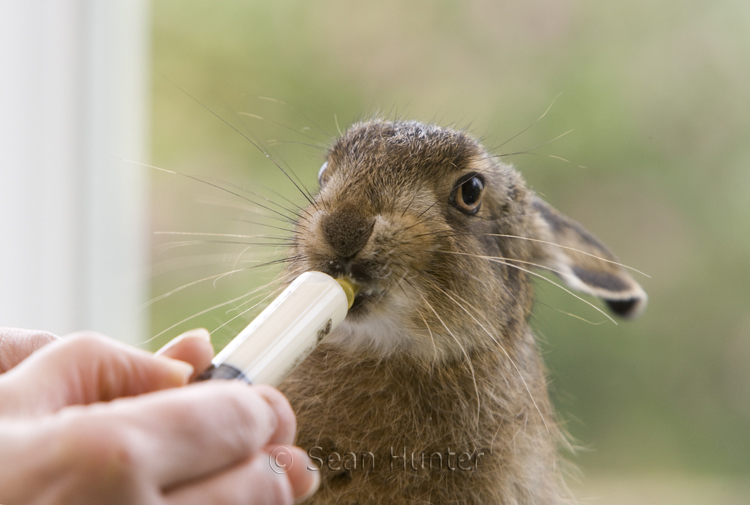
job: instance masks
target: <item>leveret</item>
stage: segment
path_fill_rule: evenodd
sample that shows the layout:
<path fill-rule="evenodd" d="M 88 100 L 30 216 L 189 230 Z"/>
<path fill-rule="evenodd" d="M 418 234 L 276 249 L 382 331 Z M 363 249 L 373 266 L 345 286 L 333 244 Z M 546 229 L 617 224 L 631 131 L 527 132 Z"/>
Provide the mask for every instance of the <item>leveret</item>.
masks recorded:
<path fill-rule="evenodd" d="M 362 287 L 345 321 L 280 385 L 296 410 L 298 425 L 297 444 L 308 450 L 322 473 L 322 486 L 308 503 L 330 504 L 556 504 L 567 498 L 557 449 L 566 443 L 551 408 L 540 351 L 529 325 L 533 302 L 532 279 L 538 269 L 555 272 L 569 288 L 602 298 L 616 315 L 630 319 L 644 308 L 647 295 L 598 239 L 528 190 L 517 170 L 495 158 L 465 132 L 418 123 L 374 120 L 354 125 L 332 145 L 319 175 L 320 191 L 297 223 L 288 274 L 290 280 L 310 269 L 354 279 Z"/>

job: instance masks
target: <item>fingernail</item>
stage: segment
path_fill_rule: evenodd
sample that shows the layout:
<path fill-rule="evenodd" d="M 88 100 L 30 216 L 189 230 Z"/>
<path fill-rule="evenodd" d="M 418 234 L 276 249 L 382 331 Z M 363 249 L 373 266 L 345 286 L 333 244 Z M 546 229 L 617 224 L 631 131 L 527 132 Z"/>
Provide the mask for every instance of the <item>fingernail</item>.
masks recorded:
<path fill-rule="evenodd" d="M 200 338 L 210 343 L 211 339 L 210 334 L 207 329 L 203 328 L 195 328 L 197 329 L 192 329 L 185 332 L 178 337 L 177 338 L 189 337 L 193 337 Z"/>
<path fill-rule="evenodd" d="M 309 489 L 301 496 L 295 501 L 298 503 L 303 502 L 312 496 L 319 488 L 321 479 L 319 470 L 306 470 L 313 474 L 313 480 Z M 312 462 L 308 457 L 308 461 L 305 468 L 313 468 Z"/>
<path fill-rule="evenodd" d="M 184 379 L 184 382 L 187 382 L 194 373 L 194 367 L 190 364 L 186 362 L 169 358 L 164 356 L 157 357 L 164 362 L 163 363 L 169 367 L 174 374 Z"/>

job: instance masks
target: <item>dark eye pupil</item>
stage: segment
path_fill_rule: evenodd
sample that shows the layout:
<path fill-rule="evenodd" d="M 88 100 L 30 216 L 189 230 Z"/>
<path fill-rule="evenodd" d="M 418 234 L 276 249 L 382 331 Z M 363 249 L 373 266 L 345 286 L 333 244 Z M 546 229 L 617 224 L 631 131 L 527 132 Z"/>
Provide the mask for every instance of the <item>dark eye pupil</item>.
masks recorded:
<path fill-rule="evenodd" d="M 476 203 L 479 199 L 483 188 L 483 184 L 477 177 L 473 177 L 464 183 L 461 187 L 461 194 L 464 204 L 468 205 L 472 205 Z"/>

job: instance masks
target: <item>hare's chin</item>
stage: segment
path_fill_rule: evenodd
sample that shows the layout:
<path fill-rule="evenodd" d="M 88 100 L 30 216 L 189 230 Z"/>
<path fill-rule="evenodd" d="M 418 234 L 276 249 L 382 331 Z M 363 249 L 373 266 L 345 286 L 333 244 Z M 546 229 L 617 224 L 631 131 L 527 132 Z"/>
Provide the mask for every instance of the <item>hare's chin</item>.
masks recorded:
<path fill-rule="evenodd" d="M 404 331 L 406 314 L 413 310 L 405 298 L 392 292 L 386 293 L 371 291 L 364 291 L 360 302 L 361 306 L 357 311 L 354 306 L 344 322 L 325 339 L 327 343 L 347 348 L 355 352 L 366 351 L 374 351 L 378 354 L 386 355 L 410 345 L 408 333 Z"/>
<path fill-rule="evenodd" d="M 396 321 L 384 317 L 370 316 L 359 321 L 353 322 L 346 320 L 325 340 L 330 344 L 343 347 L 355 352 L 374 351 L 378 354 L 388 355 L 403 345 L 403 333 L 399 331 L 399 326 Z"/>

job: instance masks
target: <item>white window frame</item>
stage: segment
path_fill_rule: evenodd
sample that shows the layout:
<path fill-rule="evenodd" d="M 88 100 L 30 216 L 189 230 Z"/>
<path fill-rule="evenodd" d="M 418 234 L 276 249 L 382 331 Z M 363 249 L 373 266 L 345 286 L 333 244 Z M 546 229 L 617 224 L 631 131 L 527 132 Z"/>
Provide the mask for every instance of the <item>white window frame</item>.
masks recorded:
<path fill-rule="evenodd" d="M 147 171 L 123 160 L 148 161 L 150 41 L 150 4 L 148 0 L 7 0 L 0 7 L 0 326 L 35 328 L 62 334 L 88 328 L 133 344 L 146 339 L 148 311 L 139 310 L 148 294 Z"/>

